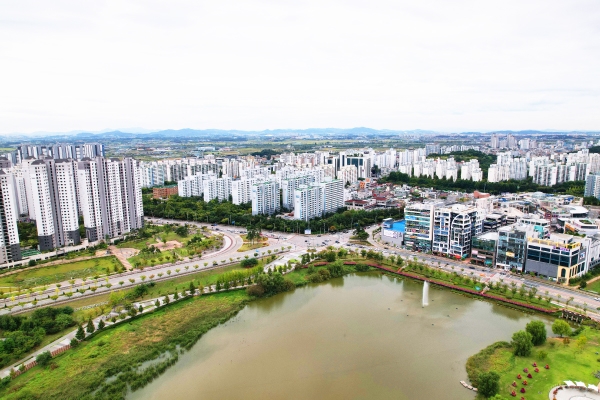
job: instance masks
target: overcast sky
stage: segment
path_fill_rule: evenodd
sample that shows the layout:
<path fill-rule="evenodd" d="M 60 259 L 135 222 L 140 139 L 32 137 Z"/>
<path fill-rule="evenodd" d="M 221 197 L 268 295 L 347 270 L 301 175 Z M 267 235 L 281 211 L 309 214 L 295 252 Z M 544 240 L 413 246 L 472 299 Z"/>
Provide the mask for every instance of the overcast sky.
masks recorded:
<path fill-rule="evenodd" d="M 525 129 L 600 130 L 600 4 L 597 0 L 407 1 L 397 0 L 311 1 L 289 0 L 257 1 L 104 1 L 21 0 L 0 2 L 0 133 L 144 128 L 149 129 L 186 128 L 257 129 L 364 126 L 381 129 L 428 129 L 446 131 Z"/>

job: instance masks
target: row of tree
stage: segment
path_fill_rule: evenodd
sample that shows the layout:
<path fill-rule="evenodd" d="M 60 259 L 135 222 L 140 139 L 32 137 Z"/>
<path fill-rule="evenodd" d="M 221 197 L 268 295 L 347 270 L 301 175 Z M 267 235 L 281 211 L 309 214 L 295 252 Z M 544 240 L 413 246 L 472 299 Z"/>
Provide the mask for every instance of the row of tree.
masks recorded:
<path fill-rule="evenodd" d="M 533 192 L 538 191 L 546 193 L 567 194 L 575 196 L 582 197 L 584 193 L 585 181 L 578 181 L 566 182 L 549 187 L 536 184 L 529 178 L 520 181 L 512 180 L 492 183 L 484 180 L 477 182 L 470 180 L 459 179 L 455 181 L 451 180 L 425 177 L 411 177 L 407 174 L 393 171 L 386 176 L 379 179 L 378 182 L 383 183 L 405 184 L 416 187 L 432 187 L 441 190 L 472 192 L 476 190 L 493 194 L 523 192 Z"/>
<path fill-rule="evenodd" d="M 289 220 L 266 215 L 252 215 L 251 204 L 236 205 L 229 201 L 220 202 L 216 200 L 206 202 L 198 197 L 186 197 L 172 196 L 165 200 L 152 199 L 149 195 L 144 195 L 144 211 L 146 216 L 166 218 L 249 227 L 258 227 L 258 229 L 288 232 L 302 232 L 306 229 L 310 229 L 314 232 L 329 232 L 347 229 L 353 229 L 379 223 L 385 218 L 389 217 L 398 219 L 403 217 L 403 209 L 396 208 L 384 209 L 379 209 L 371 211 L 341 209 L 335 213 L 325 215 L 321 218 L 316 218 L 309 221 Z"/>

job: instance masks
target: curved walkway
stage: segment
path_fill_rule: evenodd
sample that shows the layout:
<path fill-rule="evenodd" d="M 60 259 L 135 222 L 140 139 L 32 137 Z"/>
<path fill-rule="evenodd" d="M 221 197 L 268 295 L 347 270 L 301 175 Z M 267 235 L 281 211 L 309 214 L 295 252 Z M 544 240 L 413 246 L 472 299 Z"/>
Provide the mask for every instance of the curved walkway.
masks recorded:
<path fill-rule="evenodd" d="M 10 375 L 12 370 L 17 371 L 20 365 L 26 366 L 26 370 L 36 365 L 34 360 L 40 354 L 47 351 L 54 355 L 59 354 L 69 349 L 71 340 L 76 336 L 77 328 L 62 337 L 30 354 L 26 357 L 11 365 L 0 370 L 0 379 Z M 165 296 L 154 298 L 133 303 L 133 307 L 137 309 L 140 306 L 144 307 L 142 313 L 148 313 L 153 311 L 157 308 L 155 304 L 158 299 L 163 306 L 163 300 Z M 265 266 L 265 273 L 270 268 L 285 265 L 288 261 L 299 257 L 302 252 L 289 253 L 282 257 L 280 257 Z M 104 320 L 105 325 L 108 326 L 126 321 L 131 317 L 122 319 L 115 323 L 111 322 L 109 318 L 120 315 L 112 312 L 108 315 L 102 315 L 92 320 L 96 330 L 101 319 Z M 204 293 L 216 292 L 216 285 L 204 288 Z M 185 293 L 189 294 L 189 290 L 179 293 L 179 299 L 185 298 Z M 240 289 L 248 286 L 248 284 L 229 289 Z M 174 295 L 169 295 L 170 302 L 175 302 Z M 201 295 L 198 288 L 193 296 Z M 287 273 L 293 271 L 293 265 L 292 267 Z M 86 332 L 86 337 L 90 335 Z M 225 289 L 220 290 L 225 292 Z"/>
<path fill-rule="evenodd" d="M 68 290 L 72 292 L 71 298 L 62 294 L 54 301 L 47 296 L 56 296 L 56 285 L 51 285 L 55 288 L 45 290 L 42 294 L 36 294 L 33 298 L 39 298 L 35 306 L 31 303 L 32 297 L 25 294 L 15 297 L 15 301 L 9 300 L 4 303 L 13 309 L 4 308 L 0 309 L 0 315 L 31 310 L 38 307 L 52 305 L 56 303 L 94 295 L 124 288 L 132 287 L 142 282 L 151 275 L 163 277 L 161 280 L 173 278 L 185 274 L 193 273 L 212 268 L 216 265 L 224 265 L 241 260 L 247 256 L 252 258 L 255 254 L 266 255 L 269 251 L 276 254 L 282 251 L 282 246 L 288 251 L 288 246 L 279 245 L 271 245 L 260 249 L 243 252 L 236 252 L 242 243 L 242 239 L 229 233 L 218 231 L 224 235 L 224 245 L 221 249 L 202 258 L 185 261 L 180 261 L 174 264 L 165 264 L 108 276 L 95 284 L 91 281 L 85 281 L 78 278 L 73 285 L 67 281 L 59 283 L 60 287 L 64 291 Z M 98 286 L 95 291 L 87 290 L 84 294 L 72 291 L 80 287 Z M 294 250 L 295 246 L 291 245 L 289 250 Z M 28 304 L 20 306 L 19 302 Z M 39 299 L 41 295 L 47 298 Z M 105 285 L 100 288 L 100 284 Z"/>
<path fill-rule="evenodd" d="M 556 395 L 553 395 L 553 393 L 556 388 L 553 388 L 549 393 L 549 400 L 585 400 L 583 399 L 592 400 L 600 400 L 600 394 L 585 390 L 573 388 L 564 388 L 558 391 Z"/>

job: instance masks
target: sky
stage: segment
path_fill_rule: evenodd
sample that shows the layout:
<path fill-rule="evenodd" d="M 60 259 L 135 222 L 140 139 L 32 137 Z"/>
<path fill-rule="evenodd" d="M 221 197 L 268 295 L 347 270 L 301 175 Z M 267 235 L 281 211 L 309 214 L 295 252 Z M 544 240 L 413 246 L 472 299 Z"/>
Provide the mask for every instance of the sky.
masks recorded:
<path fill-rule="evenodd" d="M 507 129 L 600 130 L 600 5 L 597 0 L 407 1 L 346 0 L 180 1 L 105 1 L 21 0 L 0 2 L 0 134 L 46 132 L 158 129 L 239 129 L 243 130 L 365 127 L 396 130 L 425 129 L 443 131 L 485 131 Z"/>

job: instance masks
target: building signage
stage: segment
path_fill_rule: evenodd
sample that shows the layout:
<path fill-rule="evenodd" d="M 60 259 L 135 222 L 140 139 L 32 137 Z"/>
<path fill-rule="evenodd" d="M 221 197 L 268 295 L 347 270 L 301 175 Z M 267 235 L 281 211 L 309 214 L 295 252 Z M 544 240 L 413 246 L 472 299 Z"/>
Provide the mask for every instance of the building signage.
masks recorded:
<path fill-rule="evenodd" d="M 383 232 L 383 236 L 392 238 L 396 238 L 400 237 L 401 232 L 396 231 L 387 229 L 384 229 Z"/>

